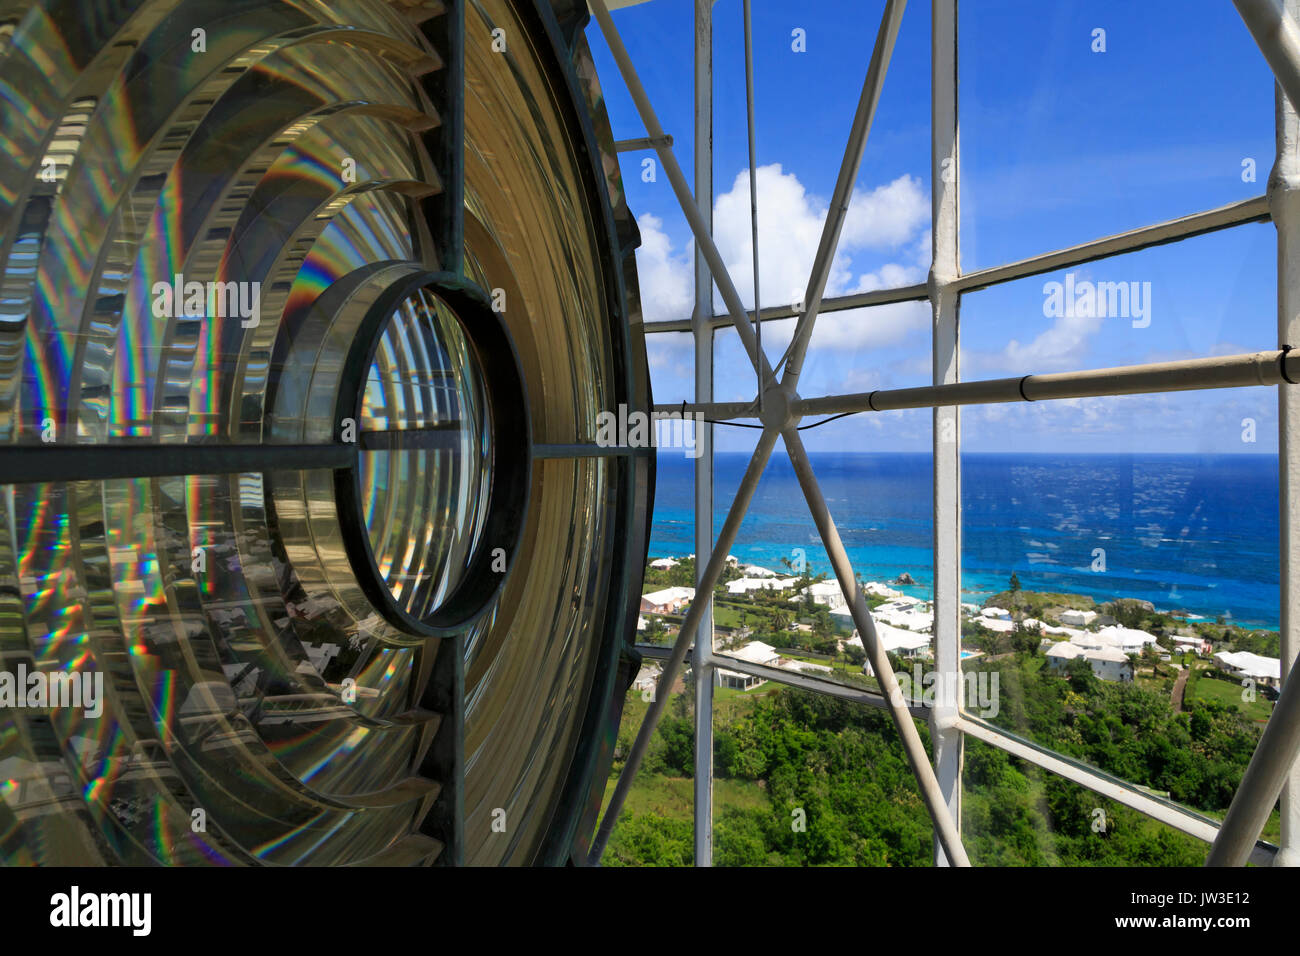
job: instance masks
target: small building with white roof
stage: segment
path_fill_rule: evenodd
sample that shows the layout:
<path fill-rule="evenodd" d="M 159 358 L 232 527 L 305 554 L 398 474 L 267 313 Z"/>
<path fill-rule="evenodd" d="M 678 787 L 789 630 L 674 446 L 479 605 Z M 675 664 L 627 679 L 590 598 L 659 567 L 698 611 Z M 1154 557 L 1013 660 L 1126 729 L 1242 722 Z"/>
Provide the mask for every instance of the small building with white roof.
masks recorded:
<path fill-rule="evenodd" d="M 1177 650 L 1182 652 L 1191 651 L 1201 656 L 1207 656 L 1211 653 L 1212 645 L 1209 640 L 1198 635 L 1173 635 L 1171 640 Z"/>
<path fill-rule="evenodd" d="M 649 662 L 642 665 L 634 681 L 633 688 L 639 693 L 653 692 L 656 687 L 662 672 L 660 665 L 655 662 Z"/>
<path fill-rule="evenodd" d="M 912 659 L 923 655 L 930 649 L 931 637 L 927 635 L 895 627 L 877 620 L 875 626 L 877 637 L 885 651 L 906 659 Z M 859 632 L 855 629 L 852 635 L 844 644 L 865 648 L 864 644 Z M 868 659 L 863 666 L 863 672 L 870 676 L 873 672 Z"/>
<path fill-rule="evenodd" d="M 1226 673 L 1245 679 L 1250 679 L 1266 686 L 1276 686 L 1280 681 L 1280 659 L 1267 657 L 1244 651 L 1237 652 L 1220 652 L 1214 655 L 1214 659 Z"/>
<path fill-rule="evenodd" d="M 847 603 L 837 580 L 827 580 L 810 584 L 800 591 L 796 597 L 792 598 L 792 602 L 797 602 L 803 600 L 805 595 L 811 594 L 813 602 L 829 607 L 832 611 L 838 608 L 846 607 Z"/>
<path fill-rule="evenodd" d="M 782 660 L 775 648 L 761 641 L 752 641 L 734 650 L 727 652 L 726 656 L 732 657 L 751 663 L 773 667 L 782 667 Z M 748 690 L 767 682 L 765 678 L 717 666 L 715 670 L 717 686 L 740 690 Z"/>
<path fill-rule="evenodd" d="M 864 584 L 863 589 L 866 594 L 874 596 L 881 597 L 891 600 L 897 600 L 905 597 L 904 592 L 896 590 L 883 583 L 872 581 Z"/>
<path fill-rule="evenodd" d="M 1126 654 L 1112 646 L 1084 647 L 1072 641 L 1063 641 L 1052 645 L 1046 652 L 1047 666 L 1056 673 L 1064 671 L 1069 661 L 1078 658 L 1087 659 L 1095 676 L 1103 680 L 1125 682 L 1130 682 L 1133 678 L 1132 666 Z"/>
<path fill-rule="evenodd" d="M 695 597 L 695 589 L 691 587 L 678 586 L 659 590 L 642 595 L 640 610 L 644 612 L 662 614 L 677 613 Z"/>
<path fill-rule="evenodd" d="M 1070 638 L 1072 642 L 1086 649 L 1114 648 L 1125 654 L 1140 654 L 1145 647 L 1156 644 L 1158 638 L 1151 633 L 1118 625 L 1112 625 L 1095 632 L 1083 632 Z"/>
<path fill-rule="evenodd" d="M 872 613 L 876 620 L 882 620 L 892 626 L 919 632 L 930 632 L 933 627 L 933 613 L 929 605 L 922 601 L 910 599 L 902 599 L 877 606 Z"/>
<path fill-rule="evenodd" d="M 1060 613 L 1059 618 L 1062 624 L 1070 626 L 1081 627 L 1085 627 L 1090 625 L 1095 621 L 1098 616 L 1096 612 L 1092 611 L 1073 609 L 1067 609 Z"/>
<path fill-rule="evenodd" d="M 735 579 L 725 584 L 729 594 L 746 594 L 761 590 L 775 591 L 792 589 L 798 578 L 779 578 L 774 576 L 765 578 L 759 577 L 744 577 Z"/>

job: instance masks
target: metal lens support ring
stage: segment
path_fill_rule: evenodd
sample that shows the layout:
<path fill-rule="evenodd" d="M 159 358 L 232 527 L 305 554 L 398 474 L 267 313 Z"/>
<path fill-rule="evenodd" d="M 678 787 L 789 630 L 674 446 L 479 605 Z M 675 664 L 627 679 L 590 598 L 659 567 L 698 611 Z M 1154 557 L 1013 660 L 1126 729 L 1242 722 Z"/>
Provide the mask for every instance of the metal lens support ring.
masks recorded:
<path fill-rule="evenodd" d="M 422 272 L 404 277 L 382 291 L 360 324 L 339 380 L 335 423 L 336 441 L 343 441 L 342 424 L 348 418 L 360 423 L 367 377 L 382 336 L 395 311 L 405 299 L 425 288 L 444 301 L 459 317 L 462 330 L 476 354 L 489 407 L 492 432 L 489 491 L 484 529 L 460 581 L 435 611 L 418 619 L 399 606 L 378 570 L 366 522 L 359 466 L 334 471 L 335 498 L 344 544 L 352 570 L 364 594 L 389 623 L 405 632 L 434 638 L 458 634 L 488 612 L 513 567 L 527 513 L 531 478 L 531 429 L 525 385 L 513 340 L 482 289 L 454 273 Z M 498 550 L 504 550 L 504 572 Z"/>

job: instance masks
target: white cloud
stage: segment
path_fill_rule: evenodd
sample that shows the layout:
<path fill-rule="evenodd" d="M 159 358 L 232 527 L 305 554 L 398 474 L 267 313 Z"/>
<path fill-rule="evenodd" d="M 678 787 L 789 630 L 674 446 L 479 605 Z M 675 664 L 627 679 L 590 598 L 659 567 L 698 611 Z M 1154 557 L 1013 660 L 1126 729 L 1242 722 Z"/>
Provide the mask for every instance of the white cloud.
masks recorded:
<path fill-rule="evenodd" d="M 824 293 L 828 297 L 924 282 L 929 260 L 929 204 L 918 179 L 906 175 L 872 190 L 855 193 Z M 762 297 L 764 306 L 785 305 L 803 298 L 827 213 L 827 205 L 809 194 L 796 175 L 784 172 L 780 163 L 757 168 Z M 647 321 L 689 317 L 693 308 L 692 243 L 676 251 L 657 216 L 645 214 L 638 218 L 643 244 L 637 254 L 644 314 Z M 812 348 L 844 350 L 893 344 L 928 325 L 929 313 L 925 303 L 904 303 L 875 309 L 827 314 L 820 319 Z M 753 259 L 748 169 L 738 172 L 730 189 L 715 198 L 714 239 L 745 308 L 753 308 Z M 898 249 L 901 262 L 885 262 L 873 270 L 854 273 L 854 253 Z M 764 324 L 764 344 L 784 348 L 792 333 L 794 321 Z"/>
<path fill-rule="evenodd" d="M 890 183 L 877 187 L 866 195 L 856 190 L 849 207 L 842 235 L 842 243 L 852 248 L 883 249 L 893 248 L 913 239 L 918 229 L 927 223 L 930 213 L 930 202 L 923 192 L 919 179 L 905 175 Z"/>
<path fill-rule="evenodd" d="M 647 360 L 655 382 L 664 395 L 656 394 L 656 399 L 667 397 L 681 398 L 693 394 L 694 370 L 694 343 L 690 333 L 657 333 L 646 337 L 647 351 Z"/>
<path fill-rule="evenodd" d="M 919 283 L 925 279 L 926 273 L 924 269 L 892 263 L 887 263 L 875 272 L 865 273 L 859 277 L 853 292 L 868 292 L 883 289 L 890 289 Z"/>
<path fill-rule="evenodd" d="M 642 241 L 636 255 L 643 319 L 647 321 L 662 321 L 690 316 L 693 308 L 692 269 L 693 244 L 681 251 L 674 251 L 669 236 L 664 232 L 662 220 L 651 214 L 644 214 L 637 219 Z M 658 400 L 682 398 L 692 394 L 694 352 L 692 338 L 688 333 L 658 333 L 647 337 L 647 356 L 654 380 L 660 388 L 655 394 Z"/>
<path fill-rule="evenodd" d="M 1023 374 L 1081 368 L 1089 341 L 1099 331 L 1104 320 L 1100 316 L 1080 315 L 1065 315 L 1055 319 L 1052 325 L 1026 344 L 1014 338 L 999 352 L 966 351 L 963 356 L 963 363 L 970 371 L 987 371 L 1006 370 Z"/>
<path fill-rule="evenodd" d="M 1052 326 L 1025 345 L 1014 339 L 1009 342 L 1003 352 L 1009 365 L 1014 368 L 1043 369 L 1063 369 L 1077 367 L 1081 362 L 1089 339 L 1100 330 L 1103 319 L 1100 315 L 1084 316 L 1063 316 L 1055 320 Z"/>
<path fill-rule="evenodd" d="M 794 174 L 788 174 L 777 164 L 757 168 L 758 213 L 763 302 L 769 305 L 786 304 L 803 298 L 824 223 L 825 209 L 810 196 Z M 731 188 L 716 198 L 714 214 L 714 237 L 730 276 L 746 308 L 753 308 L 753 259 L 748 169 L 738 172 Z M 845 285 L 850 277 L 840 254 L 833 264 L 830 283 Z"/>
<path fill-rule="evenodd" d="M 879 348 L 898 344 L 912 334 L 927 329 L 931 320 L 930 306 L 925 302 L 906 302 L 868 308 L 825 313 L 818 317 L 810 350 L 831 350 L 840 354 L 867 348 Z M 764 341 L 785 348 L 793 332 L 795 320 L 764 323 Z"/>
<path fill-rule="evenodd" d="M 932 261 L 933 251 L 933 244 L 932 229 L 928 226 L 918 239 L 914 246 L 915 259 L 914 264 L 927 274 Z"/>
<path fill-rule="evenodd" d="M 809 195 L 794 173 L 785 173 L 780 163 L 757 168 L 758 217 L 763 301 L 768 304 L 786 304 L 803 298 L 827 215 L 828 205 Z M 905 175 L 868 193 L 857 193 L 851 203 L 827 281 L 826 296 L 918 281 L 915 266 L 884 265 L 877 274 L 869 273 L 854 280 L 851 260 L 854 252 L 889 250 L 914 240 L 928 219 L 929 205 L 916 178 Z M 752 236 L 748 169 L 739 171 L 730 190 L 716 198 L 714 216 L 715 241 L 745 307 L 753 308 Z"/>
<path fill-rule="evenodd" d="M 1178 451 L 1212 454 L 1272 451 L 1275 447 L 1276 415 L 1271 396 L 1264 389 L 1232 389 L 1209 392 L 1156 393 L 1110 397 L 1087 397 L 1049 401 L 971 406 L 962 410 L 962 440 L 968 450 L 982 451 L 1022 449 L 1133 452 L 1157 452 Z M 1256 420 L 1257 443 L 1246 444 L 1242 440 L 1243 418 Z"/>
<path fill-rule="evenodd" d="M 641 244 L 636 253 L 637 268 L 644 321 L 662 321 L 689 317 L 693 308 L 692 245 L 682 252 L 674 252 L 670 238 L 663 230 L 663 221 L 652 214 L 644 214 L 637 219 L 641 235 Z"/>

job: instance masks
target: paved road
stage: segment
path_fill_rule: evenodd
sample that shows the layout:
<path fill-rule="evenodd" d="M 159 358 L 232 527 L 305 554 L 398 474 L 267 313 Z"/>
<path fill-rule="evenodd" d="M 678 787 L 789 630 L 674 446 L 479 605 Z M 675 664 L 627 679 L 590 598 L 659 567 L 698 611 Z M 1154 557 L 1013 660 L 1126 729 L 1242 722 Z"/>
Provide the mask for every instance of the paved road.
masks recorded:
<path fill-rule="evenodd" d="M 1171 692 L 1171 702 L 1176 712 L 1180 713 L 1184 711 L 1183 703 L 1184 689 L 1190 674 L 1190 668 L 1183 668 L 1180 672 Z"/>

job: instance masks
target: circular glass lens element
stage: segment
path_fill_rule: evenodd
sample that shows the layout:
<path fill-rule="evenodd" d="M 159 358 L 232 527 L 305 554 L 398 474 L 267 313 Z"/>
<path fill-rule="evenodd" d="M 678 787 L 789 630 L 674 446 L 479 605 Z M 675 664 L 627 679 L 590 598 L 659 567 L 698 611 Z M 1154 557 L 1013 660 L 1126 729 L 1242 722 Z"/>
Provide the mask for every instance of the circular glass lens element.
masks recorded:
<path fill-rule="evenodd" d="M 379 339 L 366 378 L 362 403 L 360 479 L 361 505 L 375 569 L 401 612 L 420 622 L 430 617 L 464 579 L 484 529 L 491 483 L 492 426 L 480 362 L 456 312 L 432 290 L 422 287 L 404 298 L 394 310 Z"/>

